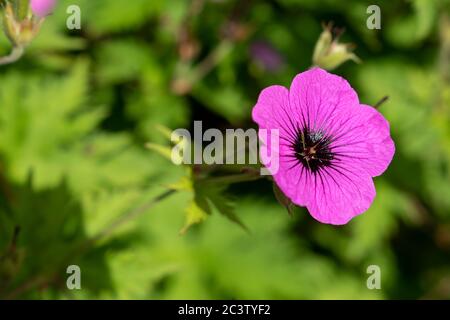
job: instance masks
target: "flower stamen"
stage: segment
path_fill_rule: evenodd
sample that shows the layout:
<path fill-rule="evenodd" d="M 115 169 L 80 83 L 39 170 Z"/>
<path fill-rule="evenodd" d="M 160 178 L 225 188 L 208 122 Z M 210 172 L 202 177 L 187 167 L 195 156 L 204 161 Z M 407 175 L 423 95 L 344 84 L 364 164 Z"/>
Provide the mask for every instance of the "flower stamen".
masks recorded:
<path fill-rule="evenodd" d="M 315 173 L 323 167 L 331 165 L 331 161 L 335 158 L 329 146 L 331 139 L 331 137 L 326 136 L 323 132 L 319 131 L 315 132 L 308 129 L 310 128 L 305 128 L 303 129 L 299 129 L 296 135 L 296 138 L 291 148 L 293 149 L 296 159 L 311 172 Z"/>

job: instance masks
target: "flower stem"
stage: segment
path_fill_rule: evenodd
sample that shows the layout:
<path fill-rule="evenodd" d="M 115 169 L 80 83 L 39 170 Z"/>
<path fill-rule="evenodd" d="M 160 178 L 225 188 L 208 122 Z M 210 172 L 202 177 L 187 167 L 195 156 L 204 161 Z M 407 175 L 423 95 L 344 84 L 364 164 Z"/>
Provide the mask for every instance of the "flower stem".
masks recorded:
<path fill-rule="evenodd" d="M 250 171 L 250 173 L 238 174 L 231 175 L 227 176 L 210 178 L 202 180 L 200 183 L 205 184 L 230 184 L 244 182 L 254 181 L 266 177 L 259 174 Z"/>
<path fill-rule="evenodd" d="M 135 208 L 130 211 L 125 213 L 121 216 L 115 221 L 87 241 L 89 245 L 90 244 L 95 242 L 109 235 L 119 227 L 134 219 L 138 217 L 144 213 L 153 206 L 176 192 L 176 190 L 168 190 L 138 207 Z"/>
<path fill-rule="evenodd" d="M 5 65 L 13 63 L 17 61 L 23 56 L 24 52 L 24 51 L 23 47 L 19 46 L 14 46 L 10 54 L 6 56 L 2 57 L 0 57 L 0 65 Z"/>

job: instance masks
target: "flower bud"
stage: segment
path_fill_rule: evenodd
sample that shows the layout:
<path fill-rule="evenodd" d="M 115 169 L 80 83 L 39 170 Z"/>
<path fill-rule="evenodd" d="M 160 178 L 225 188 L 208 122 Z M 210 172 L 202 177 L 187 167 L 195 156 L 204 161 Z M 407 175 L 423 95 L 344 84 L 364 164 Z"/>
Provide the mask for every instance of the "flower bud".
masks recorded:
<path fill-rule="evenodd" d="M 333 35 L 330 24 L 330 26 L 325 26 L 325 27 L 317 42 L 314 50 L 313 59 L 313 64 L 327 70 L 332 70 L 338 67 L 345 62 L 349 60 L 359 63 L 360 59 L 351 51 L 352 44 L 347 44 L 339 43 L 337 34 Z"/>
<path fill-rule="evenodd" d="M 275 73 L 282 69 L 284 62 L 283 56 L 280 53 L 274 46 L 269 43 L 265 41 L 256 41 L 251 44 L 250 49 L 250 54 L 253 59 L 259 67 L 266 71 L 270 73 Z"/>
<path fill-rule="evenodd" d="M 56 5 L 57 0 L 31 0 L 31 9 L 34 14 L 38 17 L 42 18 L 47 16 L 52 13 Z"/>

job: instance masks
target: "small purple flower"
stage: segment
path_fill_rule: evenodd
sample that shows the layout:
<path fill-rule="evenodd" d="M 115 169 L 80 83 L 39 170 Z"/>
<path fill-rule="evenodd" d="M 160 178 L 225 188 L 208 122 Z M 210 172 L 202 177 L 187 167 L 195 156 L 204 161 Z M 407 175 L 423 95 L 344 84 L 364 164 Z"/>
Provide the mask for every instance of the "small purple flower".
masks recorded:
<path fill-rule="evenodd" d="M 253 59 L 265 70 L 272 73 L 279 71 L 284 64 L 284 60 L 280 53 L 269 43 L 265 41 L 256 41 L 251 44 L 250 49 L 250 53 Z"/>
<path fill-rule="evenodd" d="M 272 86 L 263 90 L 253 110 L 253 119 L 258 124 L 260 129 L 279 129 L 280 146 L 278 150 L 270 150 L 271 143 L 267 144 L 268 152 L 278 154 L 279 158 L 279 169 L 275 172 L 271 172 L 276 183 L 283 192 L 295 204 L 306 207 L 314 218 L 323 223 L 338 225 L 345 224 L 354 217 L 366 211 L 373 201 L 376 193 L 372 177 L 381 175 L 387 168 L 393 157 L 395 150 L 394 142 L 391 138 L 389 125 L 385 118 L 373 107 L 360 104 L 357 94 L 345 79 L 327 72 L 318 67 L 296 75 L 289 90 L 282 86 Z"/>
<path fill-rule="evenodd" d="M 52 13 L 54 8 L 56 5 L 57 0 L 31 0 L 31 8 L 33 13 L 38 17 L 45 17 Z"/>

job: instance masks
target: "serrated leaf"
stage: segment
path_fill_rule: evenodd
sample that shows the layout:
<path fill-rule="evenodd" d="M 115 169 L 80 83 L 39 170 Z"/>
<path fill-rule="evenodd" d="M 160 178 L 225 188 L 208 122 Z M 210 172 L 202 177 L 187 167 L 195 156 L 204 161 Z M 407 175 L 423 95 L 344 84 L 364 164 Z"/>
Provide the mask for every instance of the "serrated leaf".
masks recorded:
<path fill-rule="evenodd" d="M 186 211 L 186 221 L 184 227 L 180 230 L 180 234 L 185 234 L 190 227 L 195 224 L 197 224 L 203 221 L 207 218 L 208 214 L 208 213 L 203 210 L 198 204 L 197 201 L 192 201 L 188 206 L 185 211 Z"/>
<path fill-rule="evenodd" d="M 203 185 L 199 183 L 194 185 L 195 195 L 195 200 L 208 214 L 212 214 L 211 206 L 215 208 L 218 212 L 227 218 L 231 221 L 241 226 L 244 230 L 248 231 L 248 229 L 235 213 L 234 210 L 234 206 L 232 202 L 225 194 L 225 190 L 228 185 L 209 185 L 211 184 Z"/>
<path fill-rule="evenodd" d="M 0 103 L 2 107 L 0 111 L 0 151 L 9 163 L 9 177 L 18 182 L 24 182 L 31 168 L 34 173 L 34 182 L 36 186 L 43 187 L 53 186 L 59 183 L 63 176 L 68 174 L 71 170 L 69 160 L 74 160 L 81 155 L 74 151 L 85 137 L 93 131 L 103 117 L 104 113 L 101 108 L 86 109 L 89 64 L 84 60 L 79 60 L 65 76 L 54 77 L 38 76 L 32 73 L 25 77 L 20 77 L 15 73 L 9 73 L 2 75 L 0 91 Z"/>
<path fill-rule="evenodd" d="M 183 177 L 177 182 L 172 184 L 168 184 L 167 187 L 170 189 L 180 191 L 188 191 L 192 192 L 193 190 L 192 180 L 187 177 Z"/>
<path fill-rule="evenodd" d="M 209 188 L 206 193 L 208 199 L 217 210 L 221 214 L 226 217 L 231 221 L 237 224 L 241 227 L 246 231 L 249 232 L 248 228 L 239 218 L 236 214 L 234 205 L 230 199 L 225 196 L 223 187 L 216 187 L 214 188 Z"/>

